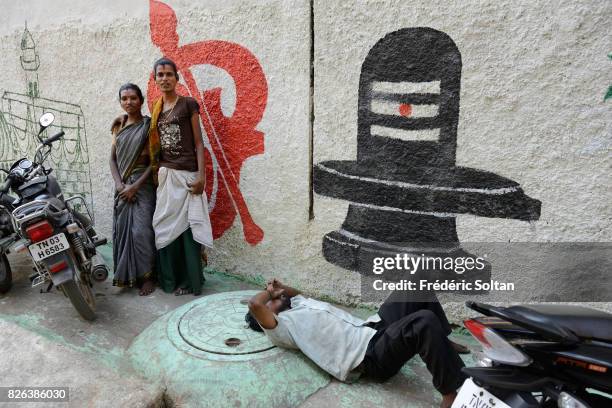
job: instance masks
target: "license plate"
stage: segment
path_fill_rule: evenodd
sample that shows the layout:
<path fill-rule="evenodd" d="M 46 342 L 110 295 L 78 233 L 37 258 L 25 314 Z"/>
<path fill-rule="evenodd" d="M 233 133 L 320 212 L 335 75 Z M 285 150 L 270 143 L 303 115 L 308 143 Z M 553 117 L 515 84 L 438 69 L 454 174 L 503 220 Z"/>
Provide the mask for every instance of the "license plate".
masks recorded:
<path fill-rule="evenodd" d="M 453 403 L 451 408 L 512 408 L 496 397 L 488 391 L 478 386 L 469 378 L 464 383 L 454 402 Z"/>
<path fill-rule="evenodd" d="M 64 233 L 60 233 L 44 240 L 36 243 L 29 246 L 28 248 L 33 259 L 33 260 L 37 262 L 54 255 L 65 250 L 69 249 L 69 244 L 66 237 L 65 237 Z"/>

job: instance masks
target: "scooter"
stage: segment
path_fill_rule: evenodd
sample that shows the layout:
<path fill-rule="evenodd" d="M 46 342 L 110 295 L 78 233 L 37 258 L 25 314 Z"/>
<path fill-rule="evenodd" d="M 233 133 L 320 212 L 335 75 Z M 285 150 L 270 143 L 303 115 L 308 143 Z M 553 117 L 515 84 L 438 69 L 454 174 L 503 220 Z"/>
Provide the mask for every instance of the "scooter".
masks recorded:
<path fill-rule="evenodd" d="M 8 171 L 6 180 L 0 188 L 0 230 L 4 234 L 0 242 L 0 248 L 13 252 L 29 252 L 34 264 L 35 273 L 30 277 L 33 286 L 45 285 L 47 293 L 54 286 L 60 289 L 70 301 L 80 315 L 87 320 L 95 319 L 95 297 L 93 291 L 93 281 L 103 282 L 108 277 L 108 270 L 101 257 L 97 254 L 96 247 L 104 244 L 108 241 L 96 234 L 91 221 L 91 214 L 83 196 L 78 195 L 65 199 L 57 180 L 51 175 L 52 169 L 45 168 L 43 163 L 51 152 L 52 144 L 64 136 L 63 131 L 43 140 L 40 135 L 54 122 L 53 113 L 45 113 L 40 118 L 39 145 L 36 150 L 33 161 L 23 158 L 16 161 Z M 0 290 L 10 288 L 11 271 L 3 249 L 0 262 Z M 88 212 L 89 217 L 82 214 L 73 207 L 76 201 Z M 7 213 L 12 227 L 12 231 L 6 224 Z M 14 198 L 7 194 L 11 189 L 18 197 Z M 5 240 L 12 244 L 2 246 Z M 4 270 L 4 287 L 1 279 Z"/>
<path fill-rule="evenodd" d="M 553 304 L 523 305 L 507 307 L 498 307 L 475 302 L 466 302 L 467 307 L 486 316 L 464 321 L 464 325 L 484 349 L 476 357 L 478 367 L 464 368 L 463 372 L 468 376 L 452 406 L 454 408 L 526 408 L 539 407 L 584 408 L 612 407 L 612 314 L 580 306 Z"/>

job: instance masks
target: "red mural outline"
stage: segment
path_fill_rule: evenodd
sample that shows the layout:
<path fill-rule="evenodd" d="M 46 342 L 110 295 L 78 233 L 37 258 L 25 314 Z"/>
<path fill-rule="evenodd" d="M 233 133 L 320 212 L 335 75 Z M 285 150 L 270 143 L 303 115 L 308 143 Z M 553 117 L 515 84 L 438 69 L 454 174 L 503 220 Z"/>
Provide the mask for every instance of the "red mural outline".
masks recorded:
<path fill-rule="evenodd" d="M 150 26 L 152 42 L 158 47 L 164 56 L 174 61 L 187 86 L 180 84 L 176 88 L 179 94 L 194 97 L 201 107 L 200 118 L 206 132 L 210 146 L 206 152 L 207 196 L 214 199 L 210 215 L 214 239 L 218 238 L 233 225 L 236 215 L 240 216 L 246 241 L 251 245 L 255 245 L 263 240 L 264 232 L 253 220 L 239 186 L 241 166 L 248 157 L 264 153 L 264 134 L 256 129 L 263 115 L 267 103 L 268 87 L 263 70 L 256 57 L 247 49 L 238 44 L 220 40 L 207 40 L 179 46 L 179 37 L 177 31 L 177 18 L 172 8 L 160 1 L 150 0 Z M 234 112 L 230 117 L 226 117 L 221 110 L 221 88 L 213 88 L 200 93 L 190 67 L 204 64 L 216 66 L 226 71 L 234 80 L 236 91 L 236 104 Z M 150 110 L 154 101 L 161 96 L 151 73 L 148 84 L 147 96 Z M 221 177 L 222 184 L 214 196 L 213 190 L 217 174 Z"/>

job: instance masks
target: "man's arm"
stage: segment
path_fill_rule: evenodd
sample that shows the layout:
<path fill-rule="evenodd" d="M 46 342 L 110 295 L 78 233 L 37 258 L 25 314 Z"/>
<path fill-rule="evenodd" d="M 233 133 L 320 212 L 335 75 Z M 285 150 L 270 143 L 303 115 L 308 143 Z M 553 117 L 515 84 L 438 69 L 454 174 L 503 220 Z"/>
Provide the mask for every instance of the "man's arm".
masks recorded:
<path fill-rule="evenodd" d="M 117 133 L 123 126 L 123 125 L 127 120 L 127 115 L 125 114 L 121 114 L 114 119 L 111 125 L 111 133 Z"/>
<path fill-rule="evenodd" d="M 301 292 L 296 289 L 286 285 L 281 282 L 278 279 L 274 278 L 272 280 L 268 281 L 267 285 L 269 289 L 270 288 L 270 284 L 274 290 L 278 290 L 281 289 L 285 292 L 283 292 L 287 297 L 292 298 L 295 296 L 299 295 Z"/>
<path fill-rule="evenodd" d="M 271 300 L 276 298 L 273 296 L 279 297 L 283 292 L 281 289 L 274 292 L 267 290 L 255 294 L 249 301 L 248 307 L 250 312 L 258 322 L 263 329 L 273 329 L 277 326 L 277 322 L 273 312 L 266 307 L 266 303 Z"/>

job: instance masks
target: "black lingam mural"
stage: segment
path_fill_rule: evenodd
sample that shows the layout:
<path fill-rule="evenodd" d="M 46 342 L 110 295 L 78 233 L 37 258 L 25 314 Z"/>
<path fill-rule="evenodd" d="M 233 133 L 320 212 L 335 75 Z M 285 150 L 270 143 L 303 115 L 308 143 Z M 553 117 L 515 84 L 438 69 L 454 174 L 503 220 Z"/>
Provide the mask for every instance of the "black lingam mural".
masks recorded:
<path fill-rule="evenodd" d="M 461 249 L 456 230 L 456 214 L 462 214 L 523 220 L 538 220 L 542 203 L 525 195 L 518 183 L 490 172 L 455 165 L 460 100 L 461 54 L 452 39 L 444 33 L 430 28 L 419 27 L 402 29 L 388 34 L 371 49 L 362 66 L 359 87 L 358 114 L 358 148 L 356 161 L 324 161 L 314 166 L 314 189 L 316 193 L 350 202 L 347 216 L 340 229 L 326 234 L 323 240 L 323 252 L 327 261 L 348 269 L 371 273 L 371 263 L 360 261 L 375 256 L 387 256 L 394 251 L 435 256 L 465 256 L 466 252 Z M 489 135 L 492 143 L 504 135 Z"/>

